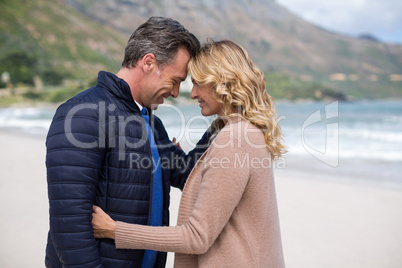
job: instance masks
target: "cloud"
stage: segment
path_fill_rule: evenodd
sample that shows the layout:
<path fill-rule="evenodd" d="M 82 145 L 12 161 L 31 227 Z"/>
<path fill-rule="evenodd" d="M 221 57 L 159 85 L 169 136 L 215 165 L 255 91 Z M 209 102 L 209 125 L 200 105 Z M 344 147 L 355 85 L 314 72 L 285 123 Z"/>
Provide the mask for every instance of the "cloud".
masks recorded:
<path fill-rule="evenodd" d="M 353 35 L 358 35 L 362 33 L 370 33 L 376 36 L 381 40 L 385 41 L 402 43 L 402 1 L 398 0 L 341 0 L 333 1 L 311 0 L 277 0 L 277 2 L 294 13 L 311 22 L 327 29 L 342 33 Z"/>

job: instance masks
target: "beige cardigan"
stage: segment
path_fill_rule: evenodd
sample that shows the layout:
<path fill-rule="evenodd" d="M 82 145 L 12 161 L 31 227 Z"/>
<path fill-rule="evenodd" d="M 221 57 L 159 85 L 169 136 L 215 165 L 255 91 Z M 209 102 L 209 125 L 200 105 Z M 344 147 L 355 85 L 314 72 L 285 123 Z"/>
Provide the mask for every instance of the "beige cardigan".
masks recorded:
<path fill-rule="evenodd" d="M 183 190 L 179 211 L 177 226 L 167 227 L 154 227 L 117 222 L 115 237 L 117 248 L 141 249 L 175 252 L 175 267 L 267 267 L 280 268 L 284 266 L 276 198 L 271 159 L 266 147 L 262 132 L 245 120 L 235 118 L 229 121 L 215 138 L 210 147 L 197 162 L 190 175 Z"/>

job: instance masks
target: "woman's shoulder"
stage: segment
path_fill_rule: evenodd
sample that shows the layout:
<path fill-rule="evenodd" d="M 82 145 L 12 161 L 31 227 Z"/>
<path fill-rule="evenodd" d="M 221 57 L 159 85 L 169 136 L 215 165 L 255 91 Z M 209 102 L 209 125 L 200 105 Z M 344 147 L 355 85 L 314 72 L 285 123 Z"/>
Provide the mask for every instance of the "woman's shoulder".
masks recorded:
<path fill-rule="evenodd" d="M 266 148 L 264 136 L 262 130 L 255 126 L 251 122 L 240 117 L 230 117 L 225 125 L 218 134 L 213 141 L 212 145 L 217 146 L 224 149 L 226 144 L 226 149 L 240 147 L 245 150 L 259 148 Z"/>

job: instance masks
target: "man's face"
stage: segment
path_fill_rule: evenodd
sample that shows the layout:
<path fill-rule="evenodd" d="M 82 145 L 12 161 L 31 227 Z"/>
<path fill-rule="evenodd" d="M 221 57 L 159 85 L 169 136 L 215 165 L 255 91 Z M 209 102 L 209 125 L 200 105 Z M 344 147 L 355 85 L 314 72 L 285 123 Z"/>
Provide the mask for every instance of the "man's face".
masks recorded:
<path fill-rule="evenodd" d="M 143 90 L 143 94 L 142 98 L 143 106 L 154 109 L 157 109 L 158 105 L 164 103 L 164 98 L 171 96 L 175 99 L 178 95 L 181 82 L 185 80 L 187 76 L 187 67 L 190 57 L 190 56 L 187 50 L 183 48 L 179 48 L 177 53 L 175 57 L 171 63 L 166 65 L 161 69 L 157 66 L 147 75 L 147 85 L 145 90 Z"/>

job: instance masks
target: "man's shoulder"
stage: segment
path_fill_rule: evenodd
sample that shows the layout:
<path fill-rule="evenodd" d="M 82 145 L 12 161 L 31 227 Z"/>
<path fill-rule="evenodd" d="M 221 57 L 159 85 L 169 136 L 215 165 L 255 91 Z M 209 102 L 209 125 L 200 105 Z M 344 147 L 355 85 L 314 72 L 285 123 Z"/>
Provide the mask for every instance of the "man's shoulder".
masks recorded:
<path fill-rule="evenodd" d="M 102 100 L 106 99 L 105 98 L 103 90 L 97 86 L 93 86 L 77 94 L 73 97 L 66 101 L 64 104 L 68 106 L 69 105 L 73 105 L 81 103 L 93 103 Z"/>
<path fill-rule="evenodd" d="M 47 137 L 47 143 L 51 142 L 55 142 L 57 143 L 67 138 L 66 133 L 77 133 L 74 135 L 84 135 L 86 140 L 90 137 L 96 137 L 100 134 L 98 133 L 100 120 L 99 112 L 100 108 L 98 102 L 92 98 L 87 97 L 91 92 L 92 88 L 91 88 L 82 92 L 60 105 L 57 109 L 49 129 Z"/>
<path fill-rule="evenodd" d="M 107 102 L 107 98 L 104 94 L 103 90 L 96 86 L 87 89 L 79 93 L 73 97 L 69 99 L 63 103 L 58 107 L 56 112 L 56 116 L 67 116 L 67 114 L 87 113 L 92 114 L 91 110 L 97 109 L 106 102 Z"/>
<path fill-rule="evenodd" d="M 96 96 L 96 87 L 92 87 L 78 94 L 60 105 L 57 109 L 53 118 L 52 123 L 49 130 L 49 134 L 55 131 L 57 132 L 65 126 L 66 124 L 75 127 L 88 128 L 92 128 L 94 125 L 99 123 L 99 112 L 101 108 L 102 104 L 102 98 Z"/>

